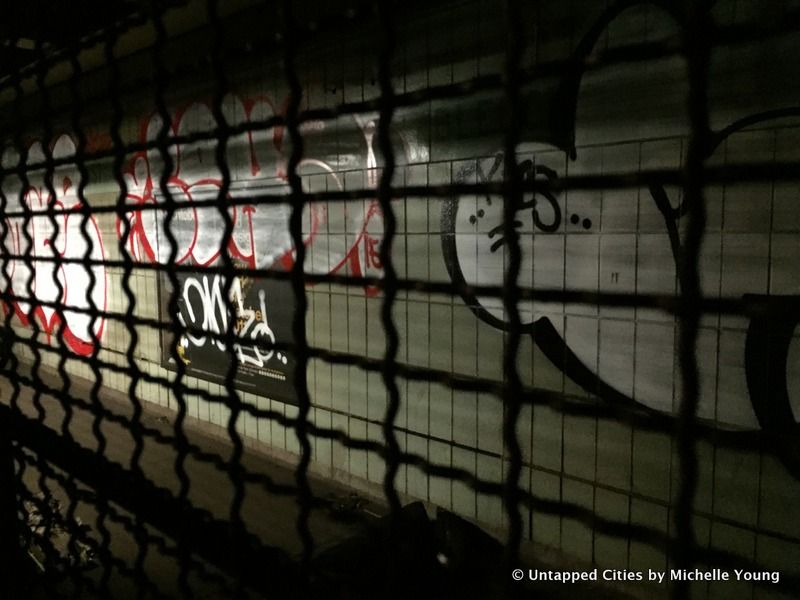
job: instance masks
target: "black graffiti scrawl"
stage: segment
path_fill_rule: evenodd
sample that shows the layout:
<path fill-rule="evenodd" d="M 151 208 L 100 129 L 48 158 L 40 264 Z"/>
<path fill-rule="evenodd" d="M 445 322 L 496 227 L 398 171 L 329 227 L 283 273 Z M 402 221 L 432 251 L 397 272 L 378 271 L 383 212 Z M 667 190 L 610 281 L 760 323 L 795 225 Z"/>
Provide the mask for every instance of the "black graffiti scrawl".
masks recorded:
<path fill-rule="evenodd" d="M 703 293 L 708 296 L 726 295 L 717 281 L 727 276 L 746 289 L 745 297 L 761 306 L 744 325 L 735 324 L 724 332 L 720 324 L 703 324 L 711 333 L 713 355 L 701 355 L 701 416 L 722 426 L 745 430 L 759 427 L 768 433 L 787 469 L 800 479 L 800 396 L 797 356 L 800 295 L 773 291 L 758 276 L 754 253 L 738 230 L 728 231 L 723 227 L 704 247 L 705 265 L 717 265 L 703 277 Z M 528 193 L 514 221 L 523 255 L 519 284 L 528 287 L 635 293 L 679 293 L 682 246 L 680 220 L 686 213 L 677 190 L 655 180 L 639 191 L 638 201 L 655 217 L 655 226 L 643 231 L 637 222 L 617 239 L 636 241 L 604 253 L 601 246 L 612 239 L 602 228 L 603 196 L 565 192 L 555 195 L 545 187 Z M 521 302 L 519 306 L 523 327 L 543 354 L 571 380 L 606 402 L 656 414 L 668 414 L 676 411 L 675 318 L 664 314 L 641 315 L 636 309 L 615 309 L 614 319 L 604 322 L 602 309 L 566 303 Z M 503 284 L 507 262 L 503 232 L 503 197 L 460 196 L 445 202 L 442 214 L 442 249 L 450 278 L 463 289 L 462 298 L 477 317 L 500 330 L 509 327 L 501 299 L 477 295 L 469 286 Z M 610 6 L 580 41 L 558 92 L 547 144 L 537 143 L 537 153 L 520 151 L 516 160 L 526 180 L 554 180 L 590 150 L 576 142 L 581 136 L 579 97 L 586 64 L 605 29 L 629 8 L 647 3 L 663 7 L 662 18 L 673 19 L 667 4 L 629 1 Z M 788 106 L 747 115 L 712 133 L 706 157 L 717 160 L 726 143 L 746 128 L 800 115 L 800 107 Z M 505 170 L 502 152 L 472 162 L 454 174 L 458 182 L 500 181 Z M 772 262 L 766 268 L 783 273 L 783 280 L 799 280 L 794 265 Z M 639 163 L 615 165 L 619 172 L 637 172 Z M 760 162 L 771 158 L 752 151 L 748 159 Z M 677 128 L 672 138 L 680 145 L 681 131 Z M 765 212 L 753 209 L 758 218 L 769 218 Z M 733 250 L 728 254 L 721 248 L 727 243 Z M 635 196 L 630 211 L 638 210 Z"/>
<path fill-rule="evenodd" d="M 224 276 L 217 273 L 200 271 L 196 273 L 181 272 L 177 277 L 179 287 L 177 291 L 178 319 L 185 332 L 176 340 L 170 331 L 163 334 L 162 344 L 165 349 L 174 349 L 162 353 L 162 366 L 175 369 L 177 359 L 183 363 L 186 374 L 218 383 L 223 383 L 234 359 L 234 383 L 238 389 L 292 403 L 297 403 L 294 381 L 296 360 L 290 348 L 293 342 L 291 326 L 295 305 L 294 297 L 289 280 L 244 276 L 234 277 L 226 297 Z M 168 306 L 164 303 L 170 294 L 162 293 L 162 318 L 167 318 Z M 160 284 L 164 290 L 170 285 L 164 276 Z M 230 332 L 235 340 L 229 344 L 225 337 Z"/>

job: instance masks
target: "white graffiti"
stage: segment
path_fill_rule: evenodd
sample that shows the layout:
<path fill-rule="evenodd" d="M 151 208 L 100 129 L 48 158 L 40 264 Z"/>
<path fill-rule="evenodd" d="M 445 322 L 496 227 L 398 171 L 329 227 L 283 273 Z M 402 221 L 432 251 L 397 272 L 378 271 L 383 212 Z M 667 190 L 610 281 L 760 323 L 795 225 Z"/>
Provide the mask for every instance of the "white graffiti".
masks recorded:
<path fill-rule="evenodd" d="M 5 235 L 2 251 L 8 259 L 0 276 L 0 288 L 12 296 L 8 304 L 23 324 L 33 326 L 32 320 L 49 336 L 56 332 L 68 348 L 81 355 L 91 355 L 102 335 L 107 296 L 106 275 L 102 237 L 94 216 L 86 215 L 78 190 L 81 184 L 80 172 L 73 163 L 56 168 L 52 174 L 52 192 L 46 183 L 43 169 L 30 171 L 26 182 L 16 177 L 5 177 L 1 190 L 6 200 Z M 53 159 L 74 155 L 76 147 L 70 136 L 62 135 L 54 143 L 51 150 Z M 30 146 L 27 155 L 27 164 L 40 163 L 45 160 L 45 150 L 38 140 Z M 10 148 L 2 157 L 2 166 L 9 167 L 19 164 L 19 154 Z M 88 259 L 95 263 L 90 266 L 71 261 Z M 94 317 L 89 311 L 102 313 Z"/>
<path fill-rule="evenodd" d="M 209 344 L 224 352 L 228 346 L 222 338 L 228 331 L 232 318 L 234 334 L 243 341 L 232 344 L 239 364 L 262 368 L 274 360 L 287 365 L 287 355 L 275 350 L 276 337 L 268 322 L 266 292 L 259 289 L 259 306 L 256 310 L 245 305 L 242 278 L 237 277 L 232 281 L 229 295 L 226 300 L 224 293 L 225 281 L 222 275 L 204 275 L 200 277 L 189 277 L 185 279 L 181 293 L 182 309 L 178 316 L 180 323 L 188 330 L 180 342 L 184 350 L 192 346 L 203 347 Z M 204 335 L 198 332 L 207 332 L 214 335 Z"/>
<path fill-rule="evenodd" d="M 289 270 L 296 258 L 288 224 L 293 209 L 289 202 L 256 202 L 258 195 L 289 196 L 287 173 L 288 153 L 282 126 L 234 136 L 227 140 L 226 154 L 231 184 L 227 195 L 232 230 L 229 240 L 224 240 L 225 219 L 215 203 L 224 179 L 215 159 L 216 141 L 205 140 L 170 147 L 172 170 L 166 180 L 169 203 L 161 186 L 165 162 L 157 150 L 135 154 L 126 173 L 127 203 L 132 208 L 117 228 L 129 255 L 137 262 L 190 263 L 205 267 L 217 262 L 222 252 L 253 268 Z M 356 275 L 378 276 L 381 272 L 376 247 L 384 225 L 376 200 L 367 198 L 360 202 L 305 202 L 302 221 L 302 237 L 306 247 L 305 268 L 309 273 L 334 273 L 343 270 Z M 345 185 L 340 169 L 366 168 L 360 187 L 375 188 L 377 164 L 372 146 L 374 123 L 342 118 L 337 124 L 316 122 L 303 125 L 306 155 L 296 167 L 306 193 L 344 191 Z M 227 122 L 234 125 L 273 118 L 279 109 L 266 96 L 249 99 L 228 95 L 221 106 Z M 210 106 L 200 101 L 174 111 L 171 127 L 173 134 L 184 136 L 212 130 L 216 125 Z M 141 141 L 155 140 L 164 122 L 155 114 L 144 121 L 140 133 Z M 323 141 L 330 127 L 335 129 L 340 138 L 334 153 Z M 169 207 L 172 211 L 168 237 L 165 222 Z M 242 202 L 254 198 L 253 204 Z M 162 205 L 165 210 L 152 210 Z"/>

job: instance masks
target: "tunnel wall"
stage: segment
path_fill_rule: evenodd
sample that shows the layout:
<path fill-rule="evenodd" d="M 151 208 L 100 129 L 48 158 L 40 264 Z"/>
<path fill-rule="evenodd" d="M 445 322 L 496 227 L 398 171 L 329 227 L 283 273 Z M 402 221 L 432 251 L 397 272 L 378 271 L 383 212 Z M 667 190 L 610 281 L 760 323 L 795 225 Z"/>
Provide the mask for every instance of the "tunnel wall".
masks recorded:
<path fill-rule="evenodd" d="M 136 208 L 170 204 L 160 183 L 165 163 L 158 149 L 87 161 L 56 168 L 49 191 L 44 171 L 3 178 L 6 210 L 91 206 L 98 213 L 6 218 L 6 253 L 117 262 L 117 266 L 56 263 L 55 268 L 6 259 L 2 286 L 18 299 L 4 303 L 8 321 L 19 337 L 14 355 L 91 380 L 102 375 L 102 387 L 175 409 L 184 403 L 188 415 L 227 428 L 231 409 L 190 392 L 179 397 L 161 385 L 80 360 L 86 357 L 127 368 L 131 355 L 140 372 L 173 381 L 179 359 L 186 387 L 224 398 L 225 355 L 213 339 L 196 333 L 178 336 L 139 324 L 133 351 L 128 323 L 69 310 L 95 308 L 169 325 L 168 289 L 181 285 L 179 312 L 188 325 L 224 333 L 226 305 L 237 311 L 239 401 L 291 417 L 297 414 L 292 354 L 247 345 L 250 339 L 290 342 L 294 300 L 288 282 L 266 278 L 238 281 L 226 302 L 224 281 L 208 273 L 153 270 L 152 265 L 219 265 L 225 221 L 214 209 L 194 206 L 218 195 L 224 179 L 211 141 L 192 141 L 170 148 L 173 169 L 165 182 L 174 208 L 172 250 L 160 212 Z M 530 73 L 545 72 L 525 87 L 525 120 L 517 157 L 527 180 L 679 169 L 687 156 L 686 65 L 671 52 L 649 61 L 601 62 L 626 44 L 679 42 L 679 28 L 665 10 L 646 4 L 614 15 L 591 2 L 569 10 L 555 2 L 541 4 L 524 62 Z M 701 394 L 698 414 L 707 425 L 728 430 L 770 430 L 783 440 L 774 452 L 743 452 L 699 441 L 700 474 L 695 523 L 700 543 L 727 548 L 782 569 L 800 557 L 800 530 L 791 500 L 800 491 L 796 433 L 780 416 L 800 411 L 800 360 L 796 309 L 778 323 L 731 315 L 704 315 L 698 342 Z M 523 254 L 520 286 L 592 291 L 670 295 L 678 290 L 677 266 L 685 227 L 679 186 L 667 181 L 646 186 L 527 194 L 518 227 Z M 518 304 L 525 329 L 516 366 L 525 385 L 579 402 L 673 415 L 681 403 L 676 319 L 662 310 L 538 302 Z M 517 428 L 525 462 L 520 485 L 543 498 L 578 504 L 606 517 L 669 530 L 679 469 L 672 438 L 623 420 L 572 416 L 550 406 L 527 406 Z M 369 190 L 361 201 L 310 201 L 305 210 L 306 272 L 381 278 L 382 218 L 374 193 L 384 160 L 375 141 L 377 112 L 304 121 L 305 148 L 298 168 L 306 192 Z M 800 294 L 798 186 L 797 182 L 710 184 L 706 191 L 708 221 L 700 263 L 702 291 L 711 298 L 755 295 L 770 301 Z M 715 143 L 706 156 L 709 166 L 797 161 L 800 132 L 796 116 L 763 113 L 797 106 L 796 35 L 777 35 L 770 39 L 719 47 L 712 56 L 709 95 Z M 381 360 L 387 343 L 380 316 L 383 295 L 377 286 L 306 285 L 308 342 L 323 353 L 306 370 L 313 424 L 381 443 L 387 393 L 379 370 L 331 363 L 325 352 Z M 394 198 L 397 232 L 390 254 L 399 278 L 501 286 L 508 253 L 501 233 L 502 197 L 437 195 Z M 508 112 L 501 90 L 492 90 L 398 109 L 391 134 L 398 163 L 394 186 L 424 186 L 501 180 L 503 171 L 503 125 Z M 398 362 L 438 373 L 502 381 L 506 316 L 501 301 L 468 292 L 455 296 L 409 290 L 398 293 L 392 314 L 400 339 Z M 460 467 L 487 481 L 502 481 L 507 465 L 502 439 L 503 406 L 498 396 L 401 378 L 397 433 L 402 449 L 433 463 Z M 225 251 L 237 267 L 287 271 L 293 263 L 288 204 L 248 204 L 249 197 L 288 194 L 287 167 L 293 147 L 284 126 L 231 135 L 224 152 L 230 173 L 232 239 Z M 468 2 L 401 19 L 394 83 L 398 95 L 502 72 L 501 17 L 490 2 Z M 302 51 L 298 61 L 305 92 L 301 109 L 328 108 L 375 98 L 379 91 L 369 59 L 378 41 L 371 28 L 330 36 Z M 619 568 L 664 568 L 666 556 L 640 543 L 610 538 L 564 517 L 526 512 L 526 536 L 580 558 Z M 278 60 L 237 61 L 220 108 L 228 124 L 253 123 L 286 113 L 288 94 Z M 466 486 L 404 465 L 395 481 L 399 490 L 499 529 L 505 520 L 500 499 L 477 494 Z M 68 114 L 49 131 L 28 128 L 22 136 L 31 162 L 111 148 L 112 106 L 99 102 L 79 116 L 90 134 L 85 140 L 73 134 Z M 214 92 L 203 85 L 204 64 L 166 86 L 171 135 L 183 136 L 214 129 Z M 313 439 L 313 464 L 321 471 L 379 484 L 385 471 L 382 457 L 329 440 Z M 126 142 L 155 140 L 163 121 L 149 94 L 134 91 L 124 97 L 120 134 Z M 235 425 L 246 446 L 256 441 L 292 456 L 300 451 L 294 432 L 278 423 L 242 412 Z M 790 332 L 782 381 L 756 346 L 761 332 L 774 326 Z M 713 9 L 719 24 L 733 26 L 769 19 L 750 3 L 728 0 Z M 3 156 L 4 167 L 19 163 L 19 153 L 10 148 Z M 137 267 L 126 284 L 120 260 Z M 132 57 L 131 71 L 146 69 L 143 57 Z M 764 114 L 740 130 L 739 119 Z M 130 313 L 126 285 L 136 300 Z M 545 66 L 564 67 L 550 76 Z"/>

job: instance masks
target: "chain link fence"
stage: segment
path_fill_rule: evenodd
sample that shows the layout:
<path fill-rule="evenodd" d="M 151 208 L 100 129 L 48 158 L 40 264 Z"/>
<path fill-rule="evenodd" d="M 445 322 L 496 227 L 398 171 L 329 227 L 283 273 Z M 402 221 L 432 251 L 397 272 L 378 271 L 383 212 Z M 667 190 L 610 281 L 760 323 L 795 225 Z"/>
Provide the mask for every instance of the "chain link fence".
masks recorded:
<path fill-rule="evenodd" d="M 528 597 L 506 574 L 524 563 L 520 548 L 536 537 L 537 519 L 552 515 L 584 526 L 595 535 L 639 542 L 667 555 L 671 568 L 775 571 L 739 552 L 699 541 L 696 526 L 701 444 L 779 459 L 787 473 L 798 473 L 796 421 L 786 385 L 800 305 L 795 294 L 704 294 L 702 250 L 709 220 L 708 191 L 795 183 L 800 175 L 796 159 L 713 161 L 714 150 L 745 127 L 800 117 L 798 106 L 770 107 L 718 128 L 709 115 L 711 53 L 736 44 L 764 43 L 796 32 L 797 12 L 788 4 L 774 21 L 718 23 L 712 2 L 610 2 L 586 29 L 571 22 L 566 32 L 576 39 L 566 57 L 549 58 L 538 42 L 545 4 L 509 1 L 497 10 L 489 48 L 462 48 L 496 67 L 439 84 L 430 76 L 440 57 L 427 48 L 427 79 L 412 85 L 405 75 L 412 50 L 404 43 L 428 8 L 419 3 L 236 5 L 235 9 L 213 0 L 176 8 L 166 3 L 133 3 L 99 32 L 81 31 L 60 45 L 37 43 L 32 63 L 8 69 L 0 85 L 6 108 L 2 178 L 3 378 L 0 531 L 7 598 L 97 595 L 103 597 L 436 597 Z M 529 482 L 530 411 L 543 409 L 590 422 L 619 422 L 637 431 L 667 435 L 677 458 L 667 529 L 604 516 L 596 507 L 540 493 Z M 686 138 L 678 165 L 557 175 L 544 160 L 523 150 L 532 127 L 545 127 L 549 144 L 574 161 L 579 90 L 593 73 L 609 67 L 638 68 L 672 59 L 686 66 L 681 95 Z M 597 224 L 562 205 L 565 193 L 624 193 L 645 189 L 665 219 L 676 283 L 671 291 L 541 284 L 525 271 L 537 262 L 533 233 L 588 229 Z M 533 319 L 533 304 L 655 311 L 676 318 L 674 412 L 636 402 L 600 378 L 562 339 L 567 334 Z M 407 444 L 409 387 L 416 382 L 457 393 L 482 394 L 500 407 L 499 478 L 416 451 Z M 460 331 L 452 330 L 449 367 L 408 361 L 406 320 L 398 326 L 398 305 L 415 295 L 466 306 L 480 320 L 501 329 L 499 377 L 455 370 Z M 473 589 L 462 589 L 477 572 L 436 549 L 441 542 L 407 486 L 397 484 L 411 469 L 501 500 L 503 545 L 477 533 L 467 544 L 489 570 Z M 312 470 L 323 442 L 377 457 L 384 517 L 344 546 L 319 543 L 313 516 L 332 508 Z M 761 430 L 732 427 L 699 416 L 704 359 L 697 340 L 708 317 L 748 319 L 746 346 L 749 394 L 769 397 L 754 407 Z M 420 106 L 429 123 L 467 99 L 489 97 L 499 116 L 484 127 L 500 144 L 460 172 L 442 159 L 447 177 L 413 180 L 408 169 L 437 162 L 402 131 Z M 365 373 L 381 398 L 364 421 L 365 436 L 320 417 L 320 365 Z M 366 343 L 323 344 L 311 310 L 334 292 L 368 298 L 376 312 L 363 333 Z M 597 57 L 603 33 L 621 13 L 649 3 L 674 24 L 668 35 L 616 45 Z M 441 225 L 447 277 L 414 276 L 406 238 L 412 210 L 425 212 L 429 232 Z M 492 210 L 499 221 L 486 237 L 497 260 L 493 279 L 458 257 L 473 250 L 456 228 L 473 204 L 472 225 Z M 255 422 L 279 432 L 293 458 L 288 478 L 246 460 Z M 247 503 L 256 494 L 285 499 L 293 522 L 291 550 L 272 543 Z M 530 334 L 546 357 L 589 395 L 540 386 L 524 365 Z M 342 159 L 334 168 L 316 158 L 325 131 L 337 131 L 340 156 L 348 154 L 346 122 L 357 124 L 362 164 Z M 227 509 L 220 515 L 191 491 L 214 472 Z M 211 449 L 193 432 L 193 419 L 216 421 L 224 445 Z M 792 595 L 800 590 L 800 571 L 753 586 Z M 275 183 L 257 183 L 267 161 L 254 147 L 280 148 Z M 359 98 L 347 95 L 345 61 L 367 75 Z M 200 117 L 174 105 L 197 89 L 208 98 Z M 237 104 L 230 96 L 255 74 L 264 86 Z M 152 476 L 156 445 L 170 460 L 166 475 Z M 679 578 L 668 588 L 675 598 L 689 597 L 691 581 Z M 542 105 L 557 108 L 544 125 L 531 125 Z M 166 392 L 168 410 L 155 419 L 150 407 Z M 150 114 L 138 132 L 129 124 L 133 114 Z M 348 386 L 350 420 L 359 390 Z M 177 56 L 199 43 L 196 61 Z M 257 65 L 242 76 L 237 67 L 245 60 Z M 449 69 L 465 60 L 454 51 Z M 327 53 L 325 70 L 313 62 Z"/>

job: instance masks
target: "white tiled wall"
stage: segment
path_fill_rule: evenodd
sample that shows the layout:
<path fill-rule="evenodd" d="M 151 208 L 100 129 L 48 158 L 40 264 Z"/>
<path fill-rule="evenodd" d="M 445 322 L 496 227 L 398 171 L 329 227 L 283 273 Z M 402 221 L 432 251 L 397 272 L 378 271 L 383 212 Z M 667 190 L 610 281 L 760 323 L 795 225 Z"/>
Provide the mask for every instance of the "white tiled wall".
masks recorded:
<path fill-rule="evenodd" d="M 548 406 L 525 407 L 518 428 L 525 463 L 520 484 L 538 497 L 572 503 L 607 518 L 669 530 L 679 473 L 675 444 L 668 435 L 642 430 L 626 422 L 566 415 Z M 558 199 L 563 219 L 557 231 L 523 236 L 523 247 L 534 255 L 519 281 L 537 287 L 625 293 L 672 294 L 677 290 L 676 270 L 663 220 L 646 188 L 564 192 Z M 685 129 L 678 118 L 664 117 L 684 88 L 677 84 L 662 104 L 657 94 L 682 77 L 679 63 L 669 61 L 646 73 L 627 99 L 615 95 L 641 72 L 630 66 L 588 76 L 579 96 L 576 161 L 553 149 L 521 155 L 556 169 L 560 177 L 680 167 L 686 151 Z M 710 296 L 738 297 L 745 293 L 796 294 L 800 291 L 800 216 L 797 183 L 767 183 L 708 187 L 708 225 L 700 264 L 703 291 Z M 800 485 L 770 454 L 736 452 L 703 442 L 698 445 L 701 475 L 696 504 L 698 541 L 737 551 L 780 569 L 797 565 L 800 558 L 800 530 L 793 512 Z M 677 411 L 680 387 L 676 320 L 661 311 L 571 305 L 533 305 L 534 317 L 547 316 L 589 368 L 620 392 L 665 413 Z M 488 481 L 502 481 L 505 455 L 501 434 L 504 407 L 491 394 L 453 390 L 439 383 L 398 380 L 402 406 L 396 422 L 400 448 L 435 464 L 457 467 Z M 392 312 L 400 339 L 399 363 L 501 382 L 504 333 L 475 315 L 461 298 L 410 291 L 398 293 Z M 706 315 L 697 344 L 701 378 L 700 417 L 727 427 L 758 428 L 746 386 L 743 350 L 748 321 L 739 317 Z M 380 373 L 311 359 L 307 379 L 313 406 L 310 417 L 317 426 L 342 430 L 355 439 L 382 442 L 381 422 L 386 408 L 386 392 Z M 359 288 L 322 284 L 308 288 L 307 338 L 313 347 L 377 359 L 383 357 L 385 338 L 380 319 L 382 299 Z M 449 282 L 442 246 L 442 198 L 395 198 L 398 227 L 392 254 L 399 278 Z M 396 185 L 433 185 L 452 182 L 480 155 L 489 165 L 503 133 L 474 152 L 474 138 L 462 145 L 433 116 L 408 130 L 416 141 L 396 173 Z M 576 557 L 619 568 L 657 568 L 667 566 L 664 554 L 639 542 L 609 538 L 567 518 L 537 513 L 524 515 L 533 538 Z M 503 526 L 501 500 L 479 495 L 462 483 L 429 476 L 416 467 L 402 467 L 396 482 L 398 489 L 494 527 Z M 800 128 L 772 121 L 728 138 L 708 161 L 711 165 L 797 160 Z M 380 456 L 317 438 L 312 442 L 316 466 L 380 484 L 385 470 Z M 584 398 L 588 394 L 547 361 L 531 335 L 522 338 L 517 367 L 525 384 Z M 408 68 L 401 84 L 410 89 L 467 78 L 498 63 L 492 55 L 451 67 Z M 236 425 L 247 445 L 251 439 L 294 454 L 299 448 L 294 432 L 275 422 L 242 413 Z M 137 325 L 136 365 L 145 373 L 172 381 L 175 374 L 160 367 L 161 344 L 156 329 Z M 344 151 L 320 150 L 348 190 L 369 186 L 363 146 L 355 160 Z M 109 319 L 105 323 L 98 359 L 127 368 L 129 324 Z M 159 319 L 155 273 L 137 268 L 130 278 L 138 318 Z M 652 9 L 616 23 L 603 38 L 608 46 L 639 40 L 630 30 L 640 18 L 647 22 L 645 38 L 671 30 Z M 184 397 L 189 415 L 225 427 L 231 413 L 226 407 L 191 394 Z M 92 206 L 111 206 L 118 198 L 107 166 L 98 165 L 87 193 Z M 107 260 L 121 260 L 115 214 L 96 215 Z M 108 312 L 122 314 L 128 309 L 120 268 L 107 267 Z M 175 409 L 178 401 L 163 386 L 140 379 L 134 388 L 139 399 Z M 294 417 L 297 408 L 253 393 L 239 393 L 242 403 Z M 791 346 L 787 376 L 796 411 L 800 378 L 798 341 Z M 562 55 L 563 39 L 542 37 L 533 61 Z M 129 376 L 101 368 L 104 386 L 128 392 Z M 324 242 L 352 244 L 353 234 L 332 221 Z M 188 376 L 186 385 L 219 397 L 224 387 Z M 365 85 L 342 85 L 345 100 L 360 100 L 371 93 Z M 68 373 L 93 378 L 88 365 L 71 358 L 65 362 Z M 474 235 L 477 271 L 495 264 L 478 251 L 483 233 Z M 713 122 L 724 125 L 732 110 L 730 104 L 713 113 Z M 342 118 L 332 134 L 337 140 L 353 134 Z M 322 104 L 342 101 L 315 93 L 312 79 L 309 98 Z M 58 366 L 58 355 L 42 350 L 43 364 Z M 31 359 L 31 350 L 21 343 L 14 349 L 21 358 Z M 679 205 L 679 189 L 666 188 L 673 206 Z M 478 199 L 464 197 L 462 207 L 478 208 Z M 310 190 L 330 183 L 306 178 Z M 23 338 L 32 334 L 15 320 L 15 328 Z M 58 339 L 38 335 L 38 340 L 56 347 Z M 255 78 L 252 89 L 273 88 Z M 243 168 L 239 181 L 254 182 Z M 239 147 L 228 156 L 232 162 L 242 153 Z M 126 124 L 129 138 L 136 124 Z"/>

